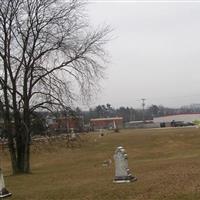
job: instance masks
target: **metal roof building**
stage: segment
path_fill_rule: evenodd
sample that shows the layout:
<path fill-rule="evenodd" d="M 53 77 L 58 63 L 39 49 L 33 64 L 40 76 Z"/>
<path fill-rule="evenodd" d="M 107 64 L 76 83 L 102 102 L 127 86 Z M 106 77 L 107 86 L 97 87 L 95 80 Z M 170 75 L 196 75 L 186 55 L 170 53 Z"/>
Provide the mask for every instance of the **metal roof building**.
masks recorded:
<path fill-rule="evenodd" d="M 154 117 L 153 119 L 154 123 L 159 123 L 166 122 L 164 123 L 175 121 L 191 122 L 194 122 L 196 120 L 200 120 L 200 113 L 196 113 L 198 114 L 183 114 L 171 115 L 158 117 Z"/>
<path fill-rule="evenodd" d="M 92 119 L 90 120 L 90 124 L 93 129 L 100 129 L 115 128 L 122 128 L 123 126 L 123 118 L 121 117 L 113 117 L 109 118 L 98 118 Z"/>

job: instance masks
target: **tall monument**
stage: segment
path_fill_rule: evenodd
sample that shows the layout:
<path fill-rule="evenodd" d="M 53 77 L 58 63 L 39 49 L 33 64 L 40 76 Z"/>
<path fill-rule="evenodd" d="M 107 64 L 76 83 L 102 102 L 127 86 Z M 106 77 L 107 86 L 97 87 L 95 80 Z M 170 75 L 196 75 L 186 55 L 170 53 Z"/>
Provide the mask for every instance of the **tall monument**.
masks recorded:
<path fill-rule="evenodd" d="M 115 150 L 114 158 L 115 162 L 115 175 L 114 182 L 116 183 L 120 183 L 136 181 L 137 179 L 136 177 L 132 176 L 132 175 L 128 167 L 128 157 L 124 148 L 120 146 Z"/>

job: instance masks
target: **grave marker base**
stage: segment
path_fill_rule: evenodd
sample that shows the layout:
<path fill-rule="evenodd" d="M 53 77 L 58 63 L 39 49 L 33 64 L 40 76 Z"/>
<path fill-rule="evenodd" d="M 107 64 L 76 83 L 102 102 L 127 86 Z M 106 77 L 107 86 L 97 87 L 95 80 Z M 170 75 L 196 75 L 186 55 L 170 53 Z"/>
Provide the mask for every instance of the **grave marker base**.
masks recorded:
<path fill-rule="evenodd" d="M 2 188 L 2 190 L 0 192 L 0 198 L 4 198 L 8 197 L 12 195 L 13 194 L 9 192 L 6 188 Z"/>
<path fill-rule="evenodd" d="M 137 178 L 132 176 L 127 176 L 129 177 L 114 177 L 116 178 L 112 181 L 115 183 L 128 183 L 133 182 L 137 180 Z"/>

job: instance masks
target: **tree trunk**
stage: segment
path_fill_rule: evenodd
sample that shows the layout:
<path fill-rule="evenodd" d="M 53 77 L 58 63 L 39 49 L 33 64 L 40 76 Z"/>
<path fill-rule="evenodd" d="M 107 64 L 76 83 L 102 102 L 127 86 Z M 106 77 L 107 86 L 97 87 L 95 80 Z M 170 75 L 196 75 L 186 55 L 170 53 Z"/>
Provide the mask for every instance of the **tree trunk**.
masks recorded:
<path fill-rule="evenodd" d="M 16 165 L 12 167 L 16 169 L 12 171 L 14 172 L 12 173 L 29 173 L 30 171 L 30 162 L 29 157 L 30 152 L 29 148 L 29 141 L 30 133 L 29 135 L 30 125 L 30 116 L 27 104 L 24 105 L 24 109 L 23 116 L 22 115 L 18 109 L 17 105 L 16 94 L 16 87 L 12 87 L 14 88 L 13 91 L 14 91 L 12 96 L 13 102 L 14 120 L 15 132 L 16 150 L 15 155 L 16 153 Z"/>
<path fill-rule="evenodd" d="M 13 174 L 19 173 L 18 172 L 17 166 L 16 151 L 15 146 L 12 134 L 12 131 L 8 129 L 6 129 L 7 134 L 6 132 L 7 136 L 8 134 L 8 146 L 10 154 L 12 168 Z"/>
<path fill-rule="evenodd" d="M 24 171 L 25 173 L 29 173 L 30 171 L 30 125 L 31 127 L 30 122 L 30 114 L 27 110 L 26 116 L 25 114 L 24 124 L 25 140 L 25 147 L 24 162 Z"/>
<path fill-rule="evenodd" d="M 13 134 L 10 127 L 10 131 L 8 133 L 8 143 L 10 154 L 11 161 L 13 174 L 28 173 L 30 172 L 30 155 L 29 157 L 30 152 L 29 139 L 29 135 L 27 131 L 24 127 L 24 124 L 19 120 L 17 120 L 15 124 L 15 137 L 13 137 Z M 9 130 L 9 126 L 8 128 L 5 130 Z"/>
<path fill-rule="evenodd" d="M 17 173 L 29 173 L 30 171 L 30 153 L 30 149 L 29 142 L 28 137 L 29 139 L 26 129 L 25 130 L 23 126 L 18 133 L 18 135 L 16 139 L 16 143 L 17 151 L 16 150 L 17 158 Z M 20 125 L 24 126 L 23 124 Z"/>

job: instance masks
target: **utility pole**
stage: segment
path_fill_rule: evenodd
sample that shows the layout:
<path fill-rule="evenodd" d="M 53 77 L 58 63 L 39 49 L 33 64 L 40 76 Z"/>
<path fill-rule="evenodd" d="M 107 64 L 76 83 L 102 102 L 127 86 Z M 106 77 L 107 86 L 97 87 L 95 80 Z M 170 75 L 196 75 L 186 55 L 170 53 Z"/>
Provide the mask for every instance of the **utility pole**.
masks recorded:
<path fill-rule="evenodd" d="M 145 122 L 145 109 L 144 111 L 145 105 L 145 100 L 147 99 L 143 98 L 141 99 L 142 103 L 143 114 L 142 118 L 143 116 L 143 122 Z"/>
<path fill-rule="evenodd" d="M 130 108 L 130 117 L 129 121 L 133 121 L 133 117 L 132 114 L 133 116 L 132 109 L 132 108 Z"/>

